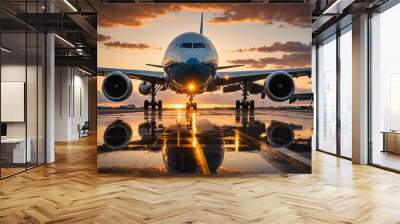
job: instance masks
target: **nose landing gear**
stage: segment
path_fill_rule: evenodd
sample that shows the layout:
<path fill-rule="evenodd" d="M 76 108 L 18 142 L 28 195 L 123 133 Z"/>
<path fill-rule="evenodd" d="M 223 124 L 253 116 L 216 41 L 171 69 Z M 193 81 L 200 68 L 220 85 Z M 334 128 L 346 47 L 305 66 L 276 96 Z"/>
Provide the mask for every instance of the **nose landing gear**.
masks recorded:
<path fill-rule="evenodd" d="M 155 83 L 153 82 L 151 85 L 151 101 L 145 100 L 144 103 L 144 109 L 147 110 L 148 110 L 150 106 L 152 110 L 154 110 L 158 108 L 160 110 L 162 110 L 162 100 L 158 100 L 158 101 L 155 100 L 156 94 L 162 87 L 163 86 L 160 86 L 157 88 Z"/>
<path fill-rule="evenodd" d="M 238 100 L 236 100 L 236 109 L 240 109 L 242 106 L 242 109 L 247 109 L 254 110 L 255 105 L 254 100 L 248 100 L 247 98 L 249 94 L 248 93 L 247 84 L 245 81 L 241 86 L 241 88 L 243 92 L 242 97 L 243 95 L 243 97 L 242 101 Z"/>
<path fill-rule="evenodd" d="M 195 102 L 193 102 L 193 98 L 194 98 L 193 94 L 189 94 L 189 102 L 186 103 L 186 108 L 187 110 L 192 109 L 197 110 L 197 103 Z"/>
<path fill-rule="evenodd" d="M 162 100 L 154 101 L 156 100 L 150 100 L 152 101 L 145 100 L 144 103 L 144 109 L 146 110 L 150 109 L 148 108 L 150 107 L 154 110 L 158 108 L 160 111 L 162 108 Z"/>

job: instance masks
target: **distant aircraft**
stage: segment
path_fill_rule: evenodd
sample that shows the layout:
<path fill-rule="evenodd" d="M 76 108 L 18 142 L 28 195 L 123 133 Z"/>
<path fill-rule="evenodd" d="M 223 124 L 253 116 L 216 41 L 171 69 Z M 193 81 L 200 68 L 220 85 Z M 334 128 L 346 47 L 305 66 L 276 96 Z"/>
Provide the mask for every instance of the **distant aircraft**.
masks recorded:
<path fill-rule="evenodd" d="M 217 70 L 243 66 L 239 65 L 218 66 L 218 55 L 216 49 L 212 43 L 207 37 L 203 35 L 203 12 L 201 18 L 200 33 L 187 32 L 178 36 L 171 42 L 167 48 L 161 65 L 147 64 L 146 65 L 163 69 L 163 71 L 154 71 L 136 70 L 112 68 L 98 68 L 98 73 L 106 75 L 102 85 L 102 90 L 104 94 L 109 100 L 116 101 L 122 101 L 127 99 L 132 93 L 132 84 L 130 78 L 142 80 L 139 86 L 139 93 L 146 95 L 151 95 L 151 101 L 144 100 L 144 109 L 152 108 L 153 109 L 162 109 L 162 100 L 156 101 L 155 97 L 158 92 L 169 89 L 177 93 L 186 94 L 190 100 L 186 104 L 186 109 L 197 109 L 197 103 L 192 101 L 195 95 L 219 90 L 222 86 L 224 93 L 232 92 L 241 90 L 243 97 L 241 100 L 236 100 L 236 109 L 254 109 L 254 100 L 248 100 L 249 93 L 254 94 L 261 94 L 262 99 L 267 95 L 271 100 L 279 102 L 285 101 L 291 98 L 295 91 L 295 84 L 293 78 L 301 76 L 311 76 L 311 68 L 304 68 L 273 70 L 240 71 L 228 72 L 220 72 Z M 261 79 L 265 79 L 263 86 L 253 82 Z"/>

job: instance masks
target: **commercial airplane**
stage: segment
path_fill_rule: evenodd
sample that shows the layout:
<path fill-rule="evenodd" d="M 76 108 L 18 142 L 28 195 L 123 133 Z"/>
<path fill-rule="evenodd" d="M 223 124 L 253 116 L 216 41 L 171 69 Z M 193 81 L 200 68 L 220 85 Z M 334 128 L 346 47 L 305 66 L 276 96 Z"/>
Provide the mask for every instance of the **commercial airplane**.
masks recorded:
<path fill-rule="evenodd" d="M 281 102 L 290 99 L 293 95 L 295 91 L 295 84 L 293 78 L 301 76 L 311 76 L 311 68 L 286 69 L 278 70 L 237 71 L 229 72 L 220 72 L 220 70 L 243 66 L 239 65 L 218 66 L 218 55 L 216 49 L 213 44 L 203 33 L 203 14 L 201 14 L 200 32 L 187 32 L 178 36 L 169 44 L 164 55 L 161 65 L 147 64 L 145 65 L 156 67 L 164 71 L 154 71 L 136 70 L 112 68 L 98 68 L 98 73 L 106 76 L 102 84 L 102 91 L 107 98 L 112 101 L 122 101 L 127 99 L 132 93 L 132 84 L 130 78 L 142 80 L 139 86 L 139 93 L 151 96 L 151 101 L 144 100 L 144 109 L 152 108 L 153 109 L 162 109 L 162 100 L 156 101 L 156 94 L 160 91 L 164 91 L 168 89 L 180 94 L 187 94 L 189 101 L 186 105 L 186 109 L 197 109 L 197 103 L 192 102 L 195 95 L 219 90 L 222 86 L 224 93 L 239 91 L 243 92 L 241 100 L 236 100 L 236 108 L 250 109 L 254 109 L 254 100 L 248 100 L 249 94 L 261 94 L 262 99 L 267 96 L 274 101 Z M 254 81 L 265 79 L 264 85 L 259 85 Z"/>

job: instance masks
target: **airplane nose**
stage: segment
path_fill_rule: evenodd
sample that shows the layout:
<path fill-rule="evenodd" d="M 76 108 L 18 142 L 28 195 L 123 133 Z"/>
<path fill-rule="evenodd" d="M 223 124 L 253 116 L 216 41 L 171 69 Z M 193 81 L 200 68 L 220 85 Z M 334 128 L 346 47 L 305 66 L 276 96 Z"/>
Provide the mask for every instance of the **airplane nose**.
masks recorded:
<path fill-rule="evenodd" d="M 200 63 L 199 62 L 199 60 L 195 58 L 189 58 L 186 63 L 192 65 Z"/>

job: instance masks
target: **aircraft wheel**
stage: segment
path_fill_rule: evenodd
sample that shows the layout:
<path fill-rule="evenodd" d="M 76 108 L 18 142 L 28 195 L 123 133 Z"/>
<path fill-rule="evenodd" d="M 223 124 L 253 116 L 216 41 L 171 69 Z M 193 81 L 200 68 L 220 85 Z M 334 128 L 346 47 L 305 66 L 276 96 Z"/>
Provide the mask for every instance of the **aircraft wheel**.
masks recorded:
<path fill-rule="evenodd" d="M 244 109 L 248 109 L 249 105 L 249 102 L 243 102 L 243 106 L 242 104 L 243 108 Z"/>
<path fill-rule="evenodd" d="M 157 104 L 158 109 L 161 110 L 162 110 L 162 100 L 159 100 Z"/>
<path fill-rule="evenodd" d="M 254 100 L 250 100 L 249 106 L 251 110 L 254 110 L 255 105 Z"/>
<path fill-rule="evenodd" d="M 193 103 L 192 106 L 193 109 L 196 110 L 197 110 L 197 103 Z"/>
<path fill-rule="evenodd" d="M 156 109 L 157 103 L 154 101 L 152 101 L 151 104 L 152 110 L 155 110 Z"/>
<path fill-rule="evenodd" d="M 241 104 L 240 100 L 236 100 L 236 109 L 240 109 Z"/>
<path fill-rule="evenodd" d="M 144 103 L 144 109 L 147 110 L 148 110 L 149 106 L 150 106 L 150 104 L 148 100 L 145 100 Z"/>

